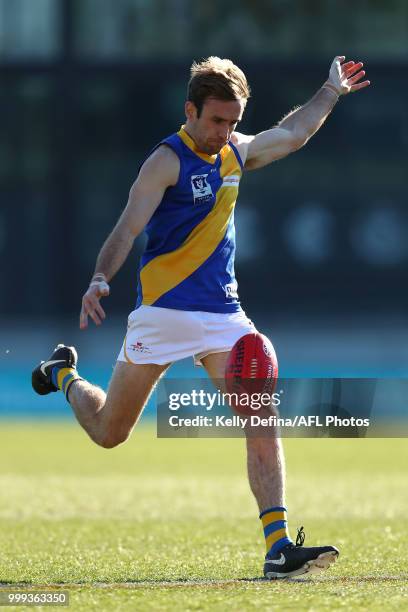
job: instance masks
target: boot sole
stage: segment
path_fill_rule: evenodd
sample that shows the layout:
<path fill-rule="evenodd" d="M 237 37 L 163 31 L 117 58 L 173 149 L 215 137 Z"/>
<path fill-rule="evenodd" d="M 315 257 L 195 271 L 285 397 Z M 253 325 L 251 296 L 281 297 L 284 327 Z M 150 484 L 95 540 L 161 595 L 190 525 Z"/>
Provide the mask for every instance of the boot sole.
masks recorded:
<path fill-rule="evenodd" d="M 331 551 L 322 553 L 315 559 L 308 561 L 301 567 L 289 573 L 282 573 L 269 571 L 265 573 L 265 578 L 270 579 L 282 579 L 307 574 L 317 574 L 329 568 L 337 559 L 339 554 L 335 551 Z"/>

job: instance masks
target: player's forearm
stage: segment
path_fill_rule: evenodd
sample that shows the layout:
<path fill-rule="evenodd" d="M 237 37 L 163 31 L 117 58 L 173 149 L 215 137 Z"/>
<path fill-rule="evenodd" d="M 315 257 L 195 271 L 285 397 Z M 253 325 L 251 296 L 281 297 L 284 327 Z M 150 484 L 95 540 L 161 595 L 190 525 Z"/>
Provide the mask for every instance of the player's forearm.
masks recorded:
<path fill-rule="evenodd" d="M 118 224 L 107 239 L 104 244 L 98 256 L 95 268 L 94 277 L 97 275 L 103 275 L 108 283 L 122 266 L 126 259 L 133 245 L 135 239 L 135 235 L 125 228 Z"/>
<path fill-rule="evenodd" d="M 279 127 L 285 128 L 293 133 L 294 137 L 300 146 L 306 143 L 317 131 L 323 124 L 337 102 L 338 98 L 334 92 L 325 88 L 321 88 L 306 104 L 290 113 L 279 123 Z"/>

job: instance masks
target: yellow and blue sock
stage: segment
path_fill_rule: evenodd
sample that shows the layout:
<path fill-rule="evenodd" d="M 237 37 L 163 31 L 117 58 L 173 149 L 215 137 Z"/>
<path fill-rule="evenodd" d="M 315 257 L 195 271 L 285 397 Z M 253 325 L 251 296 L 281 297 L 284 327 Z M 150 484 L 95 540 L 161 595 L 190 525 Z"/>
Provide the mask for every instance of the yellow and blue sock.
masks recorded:
<path fill-rule="evenodd" d="M 285 545 L 292 543 L 292 541 L 289 536 L 287 524 L 287 510 L 283 507 L 274 507 L 264 510 L 259 517 L 262 521 L 266 545 L 266 551 L 273 556 L 281 550 Z"/>
<path fill-rule="evenodd" d="M 68 394 L 72 383 L 76 380 L 83 380 L 79 375 L 76 369 L 72 368 L 62 367 L 55 366 L 52 370 L 52 374 L 51 376 L 52 382 L 58 389 L 62 390 L 68 402 L 69 401 Z"/>

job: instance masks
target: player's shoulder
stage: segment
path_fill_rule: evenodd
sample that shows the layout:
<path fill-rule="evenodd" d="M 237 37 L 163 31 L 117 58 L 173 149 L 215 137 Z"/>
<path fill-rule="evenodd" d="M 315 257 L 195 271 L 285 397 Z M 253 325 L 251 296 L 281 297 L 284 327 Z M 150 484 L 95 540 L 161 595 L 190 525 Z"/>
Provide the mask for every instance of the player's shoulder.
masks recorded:
<path fill-rule="evenodd" d="M 162 144 L 158 145 L 145 161 L 142 168 L 147 165 L 152 167 L 153 166 L 175 166 L 179 165 L 179 158 L 177 154 L 170 146 L 165 143 L 160 143 Z"/>
<path fill-rule="evenodd" d="M 163 180 L 163 182 L 169 185 L 175 185 L 177 182 L 180 170 L 180 161 L 178 156 L 171 147 L 163 143 L 158 146 L 149 156 L 140 168 L 139 178 L 148 178 L 153 177 L 157 180 Z"/>
<path fill-rule="evenodd" d="M 237 149 L 241 158 L 243 164 L 245 165 L 248 153 L 248 149 L 249 145 L 253 140 L 254 136 L 250 135 L 246 135 L 239 132 L 234 131 L 231 135 L 230 139 L 231 141 Z"/>

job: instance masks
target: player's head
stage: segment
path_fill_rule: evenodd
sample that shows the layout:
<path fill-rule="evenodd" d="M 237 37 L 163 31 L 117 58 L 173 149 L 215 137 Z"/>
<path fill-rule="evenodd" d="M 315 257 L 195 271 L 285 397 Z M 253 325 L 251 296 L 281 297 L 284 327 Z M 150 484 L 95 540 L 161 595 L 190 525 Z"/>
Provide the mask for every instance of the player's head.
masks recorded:
<path fill-rule="evenodd" d="M 198 147 L 204 152 L 210 154 L 218 153 L 228 140 L 236 125 L 241 119 L 247 100 L 250 96 L 250 89 L 244 74 L 231 60 L 214 57 L 210 57 L 198 63 L 194 62 L 191 67 L 191 75 L 188 85 L 185 109 L 187 120 L 187 125 Z"/>

